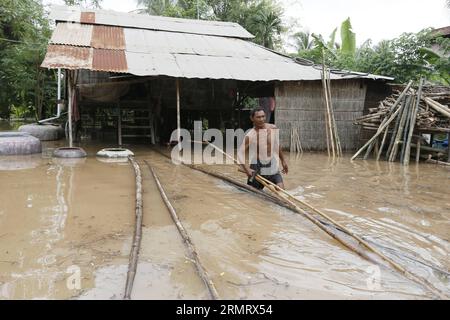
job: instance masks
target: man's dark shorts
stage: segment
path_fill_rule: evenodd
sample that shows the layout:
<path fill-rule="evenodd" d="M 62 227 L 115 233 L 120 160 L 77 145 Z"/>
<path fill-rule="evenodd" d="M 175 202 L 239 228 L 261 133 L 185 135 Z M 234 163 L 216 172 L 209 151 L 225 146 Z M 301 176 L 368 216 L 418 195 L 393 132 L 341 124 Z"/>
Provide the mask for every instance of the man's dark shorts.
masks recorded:
<path fill-rule="evenodd" d="M 270 175 L 260 175 L 275 184 L 277 184 L 283 182 L 282 176 L 278 171 L 276 174 Z M 266 167 L 266 168 L 271 166 L 271 161 L 267 164 L 263 164 L 258 160 L 258 164 L 251 164 L 250 167 L 251 169 L 256 171 L 259 175 L 260 173 L 262 168 Z M 261 190 L 265 187 L 259 182 L 255 180 L 257 179 L 250 180 L 252 179 L 248 178 L 247 183 L 247 184 L 256 188 L 257 189 Z"/>

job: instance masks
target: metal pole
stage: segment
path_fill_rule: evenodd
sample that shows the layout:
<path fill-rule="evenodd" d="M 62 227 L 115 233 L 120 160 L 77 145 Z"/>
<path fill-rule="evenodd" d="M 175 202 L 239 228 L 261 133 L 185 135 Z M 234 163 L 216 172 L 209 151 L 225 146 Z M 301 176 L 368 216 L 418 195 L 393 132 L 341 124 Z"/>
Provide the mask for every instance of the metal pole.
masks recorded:
<path fill-rule="evenodd" d="M 179 145 L 181 141 L 180 120 L 180 93 L 179 84 L 179 80 L 177 77 L 176 82 L 176 87 L 177 105 L 177 141 Z"/>
<path fill-rule="evenodd" d="M 58 68 L 58 73 L 57 90 L 57 99 L 60 100 L 61 98 L 61 68 Z"/>
<path fill-rule="evenodd" d="M 68 103 L 68 117 L 69 137 L 69 147 L 73 147 L 72 128 L 72 112 L 73 92 L 72 84 L 73 78 L 73 72 L 72 72 L 68 70 L 68 91 L 69 96 Z"/>

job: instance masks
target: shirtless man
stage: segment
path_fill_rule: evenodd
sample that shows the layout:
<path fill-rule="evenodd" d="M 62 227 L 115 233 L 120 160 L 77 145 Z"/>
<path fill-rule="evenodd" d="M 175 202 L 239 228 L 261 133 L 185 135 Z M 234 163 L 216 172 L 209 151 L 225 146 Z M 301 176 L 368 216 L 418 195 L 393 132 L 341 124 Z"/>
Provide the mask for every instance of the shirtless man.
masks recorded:
<path fill-rule="evenodd" d="M 252 110 L 250 118 L 254 126 L 246 135 L 238 153 L 238 158 L 242 167 L 248 176 L 247 184 L 261 190 L 265 187 L 253 178 L 255 173 L 260 175 L 284 189 L 284 184 L 278 168 L 278 156 L 281 161 L 282 173 L 288 174 L 288 167 L 278 141 L 278 130 L 275 125 L 267 123 L 264 111 L 261 107 Z M 245 163 L 245 156 L 250 149 L 249 156 L 250 166 Z"/>

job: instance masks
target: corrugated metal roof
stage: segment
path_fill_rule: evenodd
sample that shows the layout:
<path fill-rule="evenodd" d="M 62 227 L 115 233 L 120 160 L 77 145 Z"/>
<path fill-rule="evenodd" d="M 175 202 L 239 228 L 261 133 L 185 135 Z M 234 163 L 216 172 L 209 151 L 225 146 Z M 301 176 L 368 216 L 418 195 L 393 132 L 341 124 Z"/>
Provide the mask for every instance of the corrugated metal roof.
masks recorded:
<path fill-rule="evenodd" d="M 107 49 L 120 49 L 125 50 L 125 38 L 123 28 L 119 27 L 94 25 L 92 32 L 92 37 L 90 46 L 94 48 Z"/>
<path fill-rule="evenodd" d="M 48 68 L 60 68 L 62 67 L 68 69 L 92 69 L 92 63 L 93 49 L 84 47 L 77 47 L 62 45 L 49 45 L 47 51 L 46 56 L 41 66 Z"/>
<path fill-rule="evenodd" d="M 197 34 L 214 35 L 228 37 L 244 38 L 249 39 L 255 37 L 237 23 L 216 21 L 197 20 L 166 17 L 154 16 L 142 14 L 125 13 L 105 10 L 92 10 L 88 13 L 82 13 L 81 8 L 54 5 L 51 7 L 50 18 L 59 21 L 77 22 L 138 28 Z"/>
<path fill-rule="evenodd" d="M 49 43 L 58 44 L 63 44 L 79 46 L 85 46 L 89 47 L 91 44 L 93 26 L 84 24 L 72 23 L 59 23 L 53 33 Z"/>
<path fill-rule="evenodd" d="M 321 71 L 313 66 L 300 64 L 289 57 L 281 55 L 251 42 L 241 39 L 208 35 L 160 31 L 112 26 L 91 25 L 59 22 L 50 41 L 49 49 L 42 66 L 52 68 L 58 67 L 71 69 L 75 68 L 128 73 L 140 76 L 153 76 L 164 75 L 174 77 L 245 80 L 252 81 L 266 81 L 277 80 L 286 81 L 309 80 L 321 80 Z M 331 79 L 349 79 L 360 78 L 393 80 L 393 78 L 368 74 L 344 73 L 331 73 Z M 97 12 L 95 19 L 100 16 Z"/>
<path fill-rule="evenodd" d="M 99 71 L 122 72 L 128 72 L 127 62 L 125 56 L 125 51 L 121 50 L 94 49 L 93 48 L 92 65 L 92 69 Z"/>

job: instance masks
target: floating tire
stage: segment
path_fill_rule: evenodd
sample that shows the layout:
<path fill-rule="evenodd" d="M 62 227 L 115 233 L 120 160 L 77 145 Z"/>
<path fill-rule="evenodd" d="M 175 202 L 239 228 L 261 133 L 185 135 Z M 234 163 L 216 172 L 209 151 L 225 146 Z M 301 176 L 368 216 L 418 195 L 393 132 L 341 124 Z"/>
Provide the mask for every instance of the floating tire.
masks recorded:
<path fill-rule="evenodd" d="M 39 139 L 25 132 L 0 132 L 0 155 L 25 155 L 30 154 L 41 153 L 42 149 L 41 143 Z"/>
<path fill-rule="evenodd" d="M 97 152 L 97 157 L 106 158 L 127 158 L 130 156 L 134 156 L 133 152 L 127 149 L 123 148 L 105 148 Z"/>
<path fill-rule="evenodd" d="M 51 141 L 60 139 L 64 134 L 64 130 L 60 127 L 62 126 L 47 124 L 27 124 L 19 127 L 19 131 L 28 133 L 42 141 Z"/>
<path fill-rule="evenodd" d="M 76 147 L 62 147 L 54 150 L 53 155 L 56 158 L 83 158 L 87 156 L 87 154 L 82 148 Z"/>

